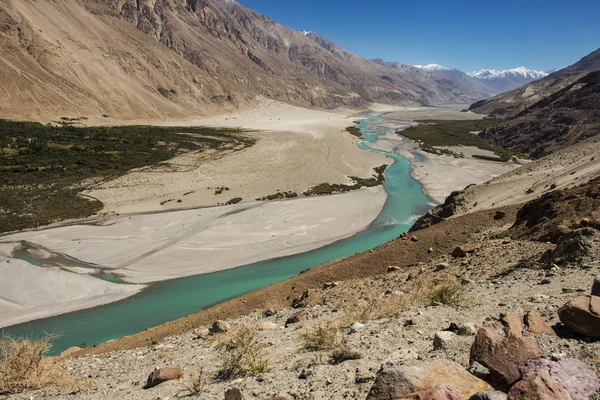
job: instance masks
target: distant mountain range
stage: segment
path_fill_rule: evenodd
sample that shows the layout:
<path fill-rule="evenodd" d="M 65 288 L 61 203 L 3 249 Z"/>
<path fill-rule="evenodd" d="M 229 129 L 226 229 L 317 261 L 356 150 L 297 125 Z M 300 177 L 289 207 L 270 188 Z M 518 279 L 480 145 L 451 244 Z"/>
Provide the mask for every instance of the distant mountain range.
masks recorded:
<path fill-rule="evenodd" d="M 478 81 L 489 89 L 487 93 L 494 95 L 508 91 L 513 90 L 530 82 L 547 76 L 550 72 L 529 69 L 522 66 L 512 69 L 503 70 L 491 69 L 484 69 L 465 73 L 459 70 L 446 67 L 438 64 L 433 63 L 425 65 L 415 65 L 416 68 L 431 72 L 437 72 L 445 74 L 453 78 L 463 82 L 469 82 Z M 467 79 L 472 77 L 472 80 Z"/>

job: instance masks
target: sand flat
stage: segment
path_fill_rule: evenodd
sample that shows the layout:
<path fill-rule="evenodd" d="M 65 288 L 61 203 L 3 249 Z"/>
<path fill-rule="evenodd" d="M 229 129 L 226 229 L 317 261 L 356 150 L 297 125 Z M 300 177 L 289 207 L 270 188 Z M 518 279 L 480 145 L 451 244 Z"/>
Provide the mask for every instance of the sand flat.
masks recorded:
<path fill-rule="evenodd" d="M 66 254 L 79 260 L 109 268 L 127 282 L 144 283 L 213 272 L 272 258 L 295 254 L 318 248 L 361 231 L 380 213 L 386 198 L 383 187 L 379 186 L 336 195 L 304 198 L 292 200 L 265 202 L 219 207 L 146 214 L 112 216 L 101 219 L 98 224 L 76 224 L 42 230 L 19 233 L 3 237 L 1 241 L 29 241 L 55 252 Z"/>
<path fill-rule="evenodd" d="M 38 267 L 21 260 L 11 259 L 5 259 L 0 254 L 0 327 L 4 327 L 68 312 L 114 302 L 138 293 L 145 286 L 141 285 L 126 285 L 111 283 L 86 275 L 81 275 L 55 268 Z"/>

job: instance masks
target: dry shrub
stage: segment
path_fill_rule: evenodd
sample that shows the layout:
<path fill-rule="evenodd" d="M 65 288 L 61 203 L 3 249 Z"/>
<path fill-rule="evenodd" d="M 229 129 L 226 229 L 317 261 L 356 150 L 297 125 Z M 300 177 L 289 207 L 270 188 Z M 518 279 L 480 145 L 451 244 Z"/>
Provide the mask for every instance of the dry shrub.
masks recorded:
<path fill-rule="evenodd" d="M 300 338 L 303 344 L 304 349 L 311 351 L 315 351 L 332 350 L 338 348 L 342 345 L 341 334 L 339 327 L 335 324 L 331 324 L 329 325 L 320 325 L 312 330 L 300 333 Z"/>
<path fill-rule="evenodd" d="M 463 287 L 459 284 L 455 282 L 444 282 L 436 284 L 431 282 L 425 293 L 425 299 L 428 305 L 441 304 L 456 307 L 462 306 L 466 304 L 466 299 L 463 292 Z"/>
<path fill-rule="evenodd" d="M 217 342 L 217 348 L 222 351 L 221 356 L 221 363 L 216 377 L 225 380 L 239 378 L 243 378 L 265 372 L 269 370 L 269 364 L 265 354 L 265 349 L 267 345 L 259 342 L 256 338 L 256 331 L 247 325 L 233 331 L 225 333 Z"/>
<path fill-rule="evenodd" d="M 412 304 L 412 299 L 405 295 L 381 295 L 377 293 L 365 296 L 361 298 L 353 298 L 349 299 L 338 308 L 344 310 L 344 323 L 349 324 L 356 322 L 366 323 L 371 320 L 375 320 L 383 318 L 394 318 L 399 316 L 402 312 L 407 310 Z"/>
<path fill-rule="evenodd" d="M 194 395 L 198 395 L 205 392 L 205 389 L 208 384 L 208 377 L 206 373 L 205 374 L 204 369 L 201 365 L 197 370 L 197 371 L 192 373 L 190 377 L 191 379 L 191 384 L 187 389 Z"/>
<path fill-rule="evenodd" d="M 50 349 L 54 335 L 48 335 L 41 339 L 20 338 L 7 335 L 3 335 L 0 339 L 0 394 L 19 393 L 28 390 L 40 389 L 49 386 L 54 386 L 62 390 L 75 390 L 75 381 L 66 371 L 60 361 L 50 358 L 44 358 Z"/>

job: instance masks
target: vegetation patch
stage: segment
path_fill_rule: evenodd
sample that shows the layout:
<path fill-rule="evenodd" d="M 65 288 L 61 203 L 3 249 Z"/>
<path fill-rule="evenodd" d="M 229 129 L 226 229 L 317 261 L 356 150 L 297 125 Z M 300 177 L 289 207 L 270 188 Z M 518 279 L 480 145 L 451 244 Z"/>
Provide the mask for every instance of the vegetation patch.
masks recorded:
<path fill-rule="evenodd" d="M 256 330 L 246 326 L 227 333 L 217 342 L 217 347 L 221 352 L 221 361 L 217 375 L 217 378 L 224 380 L 240 378 L 245 378 L 269 371 L 269 363 L 266 357 L 265 352 L 267 344 L 259 342 L 256 336 Z"/>
<path fill-rule="evenodd" d="M 359 189 L 363 187 L 370 187 L 382 185 L 385 181 L 385 171 L 387 166 L 385 164 L 375 168 L 375 174 L 370 178 L 349 177 L 355 182 L 351 185 L 343 184 L 338 184 L 322 183 L 302 193 L 305 196 L 321 195 L 346 192 Z"/>
<path fill-rule="evenodd" d="M 260 198 L 256 198 L 255 200 L 260 201 L 270 200 L 274 200 L 286 198 L 294 198 L 299 196 L 296 192 L 286 191 L 284 192 L 277 192 L 273 194 Z"/>
<path fill-rule="evenodd" d="M 479 120 L 420 120 L 418 125 L 397 131 L 397 133 L 420 143 L 423 150 L 431 153 L 438 154 L 442 150 L 434 148 L 437 146 L 473 146 L 484 150 L 488 150 L 493 152 L 503 161 L 509 160 L 515 153 L 493 144 L 487 140 L 471 132 L 481 131 L 498 125 L 501 120 L 484 118 Z"/>
<path fill-rule="evenodd" d="M 300 333 L 300 339 L 302 342 L 304 349 L 310 351 L 315 351 L 332 350 L 340 348 L 342 345 L 341 333 L 339 327 L 333 323 L 328 325 L 324 324 L 318 326 L 312 330 Z"/>
<path fill-rule="evenodd" d="M 74 390 L 76 386 L 74 380 L 67 372 L 63 365 L 56 361 L 44 357 L 50 349 L 53 336 L 50 335 L 38 340 L 8 336 L 1 336 L 0 341 L 0 395 L 15 393 L 38 389 L 49 386 L 55 386 L 59 389 L 69 391 Z"/>
<path fill-rule="evenodd" d="M 346 128 L 346 132 L 347 131 L 354 136 L 359 137 L 357 138 L 362 138 L 362 136 L 363 136 L 361 131 L 360 128 L 354 126 L 350 126 Z"/>
<path fill-rule="evenodd" d="M 179 154 L 186 152 L 200 152 L 208 150 L 226 151 L 238 151 L 254 144 L 255 140 L 239 134 L 240 130 L 197 127 L 116 126 L 110 127 L 78 127 L 70 125 L 54 126 L 28 122 L 16 122 L 0 119 L 0 232 L 4 232 L 35 227 L 59 220 L 86 217 L 102 209 L 102 202 L 79 194 L 89 187 L 91 181 L 99 182 L 126 174 L 129 170 L 160 164 Z"/>

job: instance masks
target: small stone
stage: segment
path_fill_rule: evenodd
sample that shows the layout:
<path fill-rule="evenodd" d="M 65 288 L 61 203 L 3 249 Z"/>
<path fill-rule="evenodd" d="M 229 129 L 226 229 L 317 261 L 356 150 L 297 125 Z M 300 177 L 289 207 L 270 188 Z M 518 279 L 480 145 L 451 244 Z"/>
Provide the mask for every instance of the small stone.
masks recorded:
<path fill-rule="evenodd" d="M 241 392 L 238 388 L 230 388 L 225 391 L 225 400 L 243 400 L 244 398 Z"/>
<path fill-rule="evenodd" d="M 562 353 L 552 353 L 551 356 L 551 360 L 554 361 L 558 361 L 566 357 L 566 354 L 561 352 Z"/>
<path fill-rule="evenodd" d="M 404 324 L 405 327 L 414 326 L 416 325 L 415 321 L 413 319 L 409 319 L 405 321 Z"/>
<path fill-rule="evenodd" d="M 314 371 L 311 369 L 303 369 L 303 370 L 299 376 L 298 378 L 301 379 L 307 379 L 314 374 Z"/>
<path fill-rule="evenodd" d="M 542 279 L 539 283 L 539 285 L 544 285 L 552 283 L 550 282 L 552 281 L 548 278 L 546 278 Z"/>
<path fill-rule="evenodd" d="M 432 251 L 434 251 L 432 247 L 430 247 L 428 249 L 428 253 L 430 254 L 434 252 Z"/>
<path fill-rule="evenodd" d="M 356 333 L 359 332 L 364 329 L 365 325 L 359 322 L 355 322 L 350 326 L 350 330 L 352 333 Z"/>
<path fill-rule="evenodd" d="M 440 263 L 436 265 L 434 269 L 435 272 L 444 270 L 450 267 L 448 263 Z"/>
<path fill-rule="evenodd" d="M 387 267 L 387 272 L 395 272 L 400 270 L 400 267 L 399 266 L 391 265 Z"/>
<path fill-rule="evenodd" d="M 439 331 L 435 333 L 433 344 L 434 350 L 447 349 L 452 341 L 454 340 L 456 336 L 453 332 L 447 331 Z"/>
<path fill-rule="evenodd" d="M 267 309 L 264 313 L 264 315 L 265 317 L 269 317 L 275 315 L 276 313 L 276 311 L 272 309 Z"/>
<path fill-rule="evenodd" d="M 414 242 L 418 242 L 419 239 L 417 239 L 419 238 L 415 236 L 411 236 L 410 240 Z"/>
<path fill-rule="evenodd" d="M 499 391 L 489 391 L 487 392 L 480 392 L 475 394 L 468 399 L 470 400 L 506 400 L 508 396 L 504 393 Z"/>
<path fill-rule="evenodd" d="M 507 213 L 497 210 L 493 218 L 496 220 L 499 220 L 505 217 Z"/>
<path fill-rule="evenodd" d="M 466 323 L 461 325 L 460 325 L 457 332 L 459 336 L 474 336 L 477 332 L 477 328 L 475 324 L 471 323 Z"/>
<path fill-rule="evenodd" d="M 326 282 L 324 285 L 324 289 L 327 289 L 336 287 L 340 284 L 337 282 Z"/>
<path fill-rule="evenodd" d="M 593 282 L 591 291 L 591 295 L 596 296 L 600 296 L 600 275 L 599 275 L 595 277 Z"/>
<path fill-rule="evenodd" d="M 214 322 L 212 326 L 209 330 L 213 334 L 226 332 L 230 330 L 231 329 L 230 324 L 225 321 L 221 320 L 218 320 Z"/>
<path fill-rule="evenodd" d="M 177 367 L 169 367 L 167 368 L 157 368 L 148 376 L 147 383 L 145 388 L 151 388 L 169 380 L 174 380 L 179 379 L 183 377 L 183 372 L 181 368 Z"/>
<path fill-rule="evenodd" d="M 300 322 L 300 321 L 304 321 L 308 319 L 308 315 L 305 311 L 301 311 L 294 314 L 293 314 L 287 319 L 286 323 L 286 327 L 290 324 L 294 324 Z"/>

